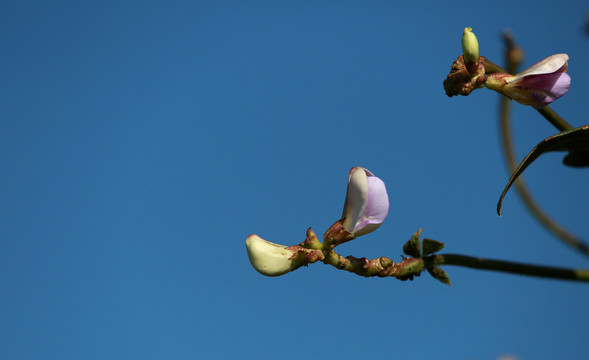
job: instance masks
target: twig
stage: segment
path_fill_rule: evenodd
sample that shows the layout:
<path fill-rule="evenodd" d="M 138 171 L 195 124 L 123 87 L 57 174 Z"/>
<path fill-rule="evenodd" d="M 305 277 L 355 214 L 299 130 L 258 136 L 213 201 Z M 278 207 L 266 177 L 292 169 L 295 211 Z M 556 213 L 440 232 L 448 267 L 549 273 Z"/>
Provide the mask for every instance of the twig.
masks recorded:
<path fill-rule="evenodd" d="M 569 269 L 512 262 L 453 254 L 438 254 L 429 256 L 404 258 L 401 262 L 396 263 L 386 256 L 373 259 L 361 258 L 350 256 L 345 257 L 334 251 L 329 241 L 320 242 L 313 231 L 309 227 L 305 241 L 288 249 L 297 253 L 292 257 L 300 260 L 299 267 L 320 261 L 341 270 L 351 272 L 364 277 L 394 277 L 401 280 L 406 280 L 420 275 L 423 270 L 434 270 L 437 266 L 448 265 L 460 266 L 485 270 L 496 271 L 538 277 L 589 282 L 589 270 Z M 421 229 L 413 236 L 418 236 L 418 242 Z"/>

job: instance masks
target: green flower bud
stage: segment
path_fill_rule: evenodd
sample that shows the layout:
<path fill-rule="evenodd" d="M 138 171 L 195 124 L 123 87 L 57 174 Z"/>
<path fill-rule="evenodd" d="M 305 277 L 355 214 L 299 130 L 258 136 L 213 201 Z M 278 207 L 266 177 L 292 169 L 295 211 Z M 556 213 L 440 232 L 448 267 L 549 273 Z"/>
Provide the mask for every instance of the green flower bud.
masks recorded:
<path fill-rule="evenodd" d="M 476 37 L 472 31 L 472 28 L 468 27 L 464 29 L 462 40 L 462 44 L 463 56 L 465 64 L 474 63 L 478 64 L 479 58 L 479 47 L 478 42 Z"/>

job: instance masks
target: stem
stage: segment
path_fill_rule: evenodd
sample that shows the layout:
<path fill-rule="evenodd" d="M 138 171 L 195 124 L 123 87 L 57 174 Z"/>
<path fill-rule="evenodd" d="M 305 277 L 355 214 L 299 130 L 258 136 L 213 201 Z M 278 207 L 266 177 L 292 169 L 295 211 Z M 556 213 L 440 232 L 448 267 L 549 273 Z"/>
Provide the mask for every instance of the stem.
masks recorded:
<path fill-rule="evenodd" d="M 334 251 L 330 245 L 320 243 L 310 227 L 307 231 L 307 238 L 299 245 L 292 247 L 301 253 L 306 258 L 305 265 L 320 261 L 341 270 L 351 272 L 364 277 L 394 277 L 401 280 L 411 279 L 415 276 L 419 276 L 424 269 L 431 269 L 443 265 L 451 265 L 530 276 L 557 279 L 589 282 L 589 270 L 569 269 L 512 262 L 475 257 L 455 254 L 433 255 L 421 258 L 405 258 L 397 264 L 387 257 L 380 257 L 375 259 L 359 258 L 351 256 L 344 257 Z"/>
<path fill-rule="evenodd" d="M 382 257 L 374 259 L 356 258 L 352 256 L 344 257 L 333 251 L 326 251 L 321 261 L 338 269 L 348 271 L 364 277 L 393 277 L 403 280 L 417 276 L 425 269 L 443 265 L 451 265 L 530 276 L 566 280 L 589 282 L 589 270 L 569 269 L 512 262 L 454 254 L 434 255 L 423 258 L 406 258 L 401 262 L 395 263 L 387 257 Z"/>
<path fill-rule="evenodd" d="M 454 265 L 485 270 L 489 270 L 532 276 L 568 280 L 585 281 L 589 281 L 589 270 L 568 269 L 555 267 L 542 266 L 512 262 L 474 257 L 454 254 L 447 254 L 443 255 L 435 255 L 425 258 L 424 260 L 427 267 L 438 265 Z"/>
<path fill-rule="evenodd" d="M 553 110 L 548 106 L 543 107 L 537 110 L 539 113 L 561 132 L 564 131 L 573 129 L 573 127 L 568 123 Z"/>

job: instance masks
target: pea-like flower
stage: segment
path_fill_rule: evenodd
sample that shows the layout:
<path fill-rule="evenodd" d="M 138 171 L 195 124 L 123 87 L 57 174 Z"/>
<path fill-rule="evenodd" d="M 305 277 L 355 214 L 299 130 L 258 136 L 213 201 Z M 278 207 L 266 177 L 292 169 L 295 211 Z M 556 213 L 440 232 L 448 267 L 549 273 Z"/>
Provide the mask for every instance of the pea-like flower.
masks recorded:
<path fill-rule="evenodd" d="M 524 105 L 530 105 L 537 109 L 544 107 L 567 93 L 570 87 L 571 79 L 567 72 L 569 58 L 567 54 L 557 54 L 546 58 L 530 67 L 517 75 L 512 75 L 500 73 L 489 74 L 486 85 L 490 89 L 497 91 L 510 98 Z"/>
<path fill-rule="evenodd" d="M 301 266 L 292 259 L 295 252 L 282 245 L 272 243 L 263 239 L 256 235 L 250 235 L 246 240 L 246 247 L 250 262 L 255 269 L 260 273 L 267 276 L 278 276 L 283 275 L 294 270 Z"/>
<path fill-rule="evenodd" d="M 344 229 L 354 237 L 364 235 L 377 229 L 384 221 L 388 213 L 389 207 L 389 201 L 388 196 L 384 182 L 367 169 L 360 167 L 355 167 L 350 170 L 346 198 L 342 218 L 342 225 Z"/>

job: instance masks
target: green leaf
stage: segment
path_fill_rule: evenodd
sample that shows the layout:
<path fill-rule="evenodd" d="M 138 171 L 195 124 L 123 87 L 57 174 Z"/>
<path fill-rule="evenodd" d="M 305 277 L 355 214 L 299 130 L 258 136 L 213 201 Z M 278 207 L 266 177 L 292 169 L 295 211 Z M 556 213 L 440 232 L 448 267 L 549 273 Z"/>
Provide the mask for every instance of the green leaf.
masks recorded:
<path fill-rule="evenodd" d="M 576 167 L 584 167 L 589 166 L 589 124 L 575 129 L 565 131 L 546 139 L 541 142 L 526 156 L 513 173 L 502 193 L 497 206 L 497 213 L 501 216 L 501 209 L 503 200 L 507 192 L 513 183 L 525 169 L 543 153 L 554 151 L 570 151 L 563 161 L 565 165 Z"/>
<path fill-rule="evenodd" d="M 404 244 L 403 248 L 403 252 L 407 255 L 416 258 L 420 258 L 421 256 L 421 249 L 420 234 L 423 229 L 421 227 L 416 233 L 412 235 L 410 239 Z"/>
<path fill-rule="evenodd" d="M 445 244 L 441 242 L 436 240 L 430 239 L 425 238 L 424 240 L 423 238 L 423 255 L 424 257 L 428 255 L 433 254 L 443 249 Z"/>
<path fill-rule="evenodd" d="M 453 286 L 452 285 L 448 275 L 445 271 L 438 267 L 433 267 L 427 269 L 431 276 L 443 283 L 447 285 Z"/>

